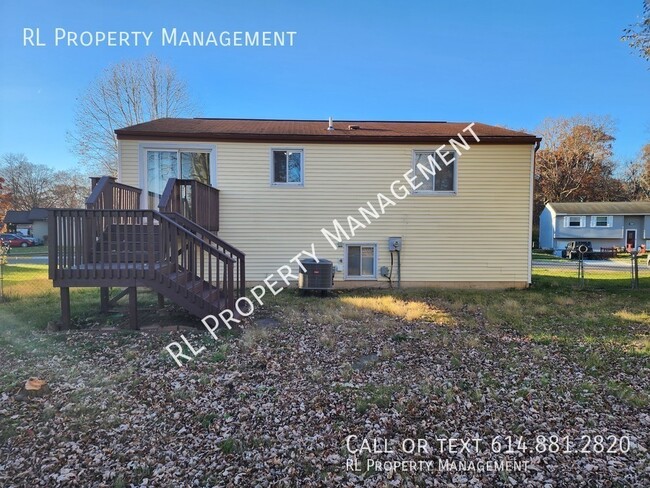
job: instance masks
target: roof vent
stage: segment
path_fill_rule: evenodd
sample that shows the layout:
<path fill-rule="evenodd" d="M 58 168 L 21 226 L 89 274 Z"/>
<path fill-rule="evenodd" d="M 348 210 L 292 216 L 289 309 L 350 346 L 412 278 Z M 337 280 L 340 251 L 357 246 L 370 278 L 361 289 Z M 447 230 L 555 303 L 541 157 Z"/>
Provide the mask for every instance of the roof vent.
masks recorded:
<path fill-rule="evenodd" d="M 350 130 L 356 130 L 360 129 L 360 126 L 358 125 L 349 125 L 348 128 Z"/>
<path fill-rule="evenodd" d="M 334 129 L 333 122 L 333 118 L 331 117 L 329 117 L 329 123 L 327 131 L 333 131 Z"/>

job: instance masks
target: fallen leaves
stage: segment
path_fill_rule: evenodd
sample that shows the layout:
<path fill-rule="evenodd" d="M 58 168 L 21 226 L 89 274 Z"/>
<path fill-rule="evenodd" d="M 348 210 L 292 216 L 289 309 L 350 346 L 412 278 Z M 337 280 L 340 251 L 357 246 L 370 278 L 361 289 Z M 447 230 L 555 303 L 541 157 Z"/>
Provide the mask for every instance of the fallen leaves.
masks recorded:
<path fill-rule="evenodd" d="M 206 354 L 180 370 L 160 351 L 169 340 L 168 335 L 69 332 L 48 355 L 4 355 L 0 367 L 10 369 L 15 378 L 36 374 L 51 387 L 47 395 L 16 402 L 15 383 L 5 382 L 0 397 L 0 484 L 8 486 L 324 486 L 608 486 L 644 486 L 650 472 L 648 449 L 650 422 L 647 406 L 634 403 L 632 395 L 650 387 L 647 359 L 637 356 L 634 370 L 603 377 L 595 376 L 556 343 L 540 345 L 502 327 L 397 320 L 366 310 L 361 314 L 323 315 L 324 324 L 315 311 L 306 315 L 274 309 L 261 330 L 250 325 L 242 337 L 229 339 L 219 354 Z M 396 473 L 346 471 L 345 437 L 387 439 L 394 444 L 405 438 L 522 436 L 527 439 L 549 434 L 578 436 L 611 434 L 629 436 L 635 448 L 626 453 L 525 453 L 512 457 L 530 460 L 530 469 L 524 472 L 416 472 Z M 494 460 L 494 454 L 483 450 L 471 455 L 474 461 Z M 466 454 L 449 455 L 451 461 L 468 461 Z M 633 390 L 613 390 L 612 380 Z M 400 460 L 399 453 L 385 455 L 385 461 Z M 209 339 L 197 333 L 192 339 L 198 344 Z M 325 300 L 315 305 L 319 311 L 328 305 Z"/>

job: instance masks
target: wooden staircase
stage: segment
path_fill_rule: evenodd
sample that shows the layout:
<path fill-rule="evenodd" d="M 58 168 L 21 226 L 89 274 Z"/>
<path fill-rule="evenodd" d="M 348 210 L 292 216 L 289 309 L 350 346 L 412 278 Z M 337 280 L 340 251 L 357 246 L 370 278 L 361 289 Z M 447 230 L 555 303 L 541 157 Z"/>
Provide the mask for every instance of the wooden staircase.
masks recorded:
<path fill-rule="evenodd" d="M 103 302 L 109 287 L 130 287 L 132 326 L 137 326 L 136 287 L 148 287 L 200 318 L 209 315 L 217 315 L 225 309 L 234 310 L 235 300 L 245 293 L 245 255 L 196 222 L 174 211 L 161 212 L 134 208 L 98 208 L 109 204 L 122 206 L 139 204 L 139 189 L 116 183 L 112 178 L 104 177 L 93 181 L 93 192 L 87 203 L 87 209 L 51 209 L 49 215 L 49 273 L 55 287 L 61 287 L 63 323 L 70 326 L 69 287 L 100 287 Z M 186 184 L 173 180 L 170 185 Z M 214 215 L 210 214 L 211 223 L 215 222 Z M 201 193 L 193 190 L 194 196 Z"/>

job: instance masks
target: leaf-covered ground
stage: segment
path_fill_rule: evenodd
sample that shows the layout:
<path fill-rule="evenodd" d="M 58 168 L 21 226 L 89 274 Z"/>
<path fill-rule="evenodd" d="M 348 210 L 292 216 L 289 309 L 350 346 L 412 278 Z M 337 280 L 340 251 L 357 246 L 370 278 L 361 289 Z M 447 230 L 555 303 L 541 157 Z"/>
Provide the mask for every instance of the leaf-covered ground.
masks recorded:
<path fill-rule="evenodd" d="M 206 334 L 177 331 L 165 332 L 92 331 L 48 332 L 35 328 L 15 335 L 3 328 L 0 362 L 0 485 L 5 486 L 630 486 L 650 486 L 650 434 L 648 337 L 650 318 L 642 293 L 628 297 L 585 293 L 573 296 L 531 290 L 515 292 L 413 292 L 391 295 L 386 292 L 341 293 L 329 298 L 301 297 L 285 291 L 247 323 L 241 336 L 225 336 L 217 342 Z M 163 349 L 168 342 L 180 340 L 181 332 L 197 347 L 206 348 L 194 361 L 179 369 Z M 41 396 L 22 399 L 15 394 L 30 375 L 47 380 L 50 390 Z M 478 448 L 450 453 L 446 443 L 441 453 L 439 439 L 480 439 Z M 414 461 L 419 464 L 388 472 L 377 469 L 377 461 Z M 503 461 L 518 461 L 524 469 L 483 471 Z M 362 446 L 362 439 L 377 440 L 378 452 L 348 452 Z M 410 438 L 429 444 L 422 452 L 408 452 Z M 568 437 L 569 451 L 562 442 L 557 453 L 551 436 Z M 512 450 L 505 453 L 509 435 Z"/>

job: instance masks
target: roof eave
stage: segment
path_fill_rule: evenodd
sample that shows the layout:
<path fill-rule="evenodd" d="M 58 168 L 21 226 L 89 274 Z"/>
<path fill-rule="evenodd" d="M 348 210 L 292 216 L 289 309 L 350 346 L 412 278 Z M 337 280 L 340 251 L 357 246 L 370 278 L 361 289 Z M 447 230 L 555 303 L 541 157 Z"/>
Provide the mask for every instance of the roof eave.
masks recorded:
<path fill-rule="evenodd" d="M 227 133 L 207 133 L 203 132 L 189 133 L 143 131 L 119 129 L 115 131 L 118 140 L 160 140 L 217 142 L 221 141 L 236 142 L 253 142 L 286 141 L 324 143 L 365 143 L 388 144 L 407 144 L 448 143 L 454 136 L 384 136 L 380 137 L 374 136 L 335 134 L 312 135 L 292 134 L 270 134 L 248 133 L 237 134 Z M 479 136 L 480 140 L 478 143 L 489 144 L 535 144 L 542 139 L 531 135 L 524 136 Z"/>
<path fill-rule="evenodd" d="M 610 216 L 649 216 L 650 212 L 643 211 L 639 212 L 631 211 L 625 212 L 598 211 L 600 212 L 557 212 L 555 216 L 570 216 L 587 215 L 591 216 L 595 215 Z"/>

